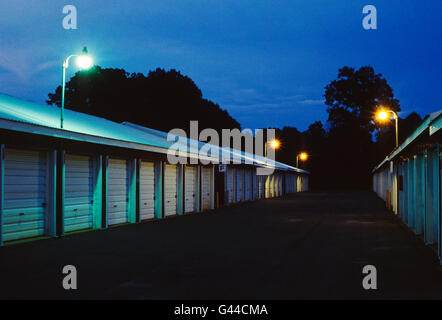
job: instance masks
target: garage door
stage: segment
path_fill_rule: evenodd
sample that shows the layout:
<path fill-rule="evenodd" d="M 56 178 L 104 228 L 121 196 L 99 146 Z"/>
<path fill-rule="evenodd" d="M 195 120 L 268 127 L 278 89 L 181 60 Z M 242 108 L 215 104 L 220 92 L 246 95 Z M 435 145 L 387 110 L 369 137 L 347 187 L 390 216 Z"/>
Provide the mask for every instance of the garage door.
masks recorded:
<path fill-rule="evenodd" d="M 281 192 L 280 191 L 280 175 L 275 175 L 275 181 L 274 179 L 275 185 L 275 197 L 279 197 Z"/>
<path fill-rule="evenodd" d="M 259 175 L 258 177 L 257 175 L 258 185 L 258 198 L 264 198 L 264 183 L 265 176 L 261 175 Z"/>
<path fill-rule="evenodd" d="M 202 211 L 211 209 L 211 168 L 202 168 Z"/>
<path fill-rule="evenodd" d="M 140 168 L 140 200 L 139 204 L 140 212 L 140 220 L 150 219 L 154 218 L 154 208 L 155 198 L 154 196 L 155 192 L 154 171 L 154 163 L 152 162 L 141 161 Z"/>
<path fill-rule="evenodd" d="M 264 176 L 265 183 L 264 184 L 264 190 L 265 198 L 271 198 L 271 180 L 272 176 L 268 175 L 269 176 Z"/>
<path fill-rule="evenodd" d="M 226 171 L 226 175 L 227 184 L 226 182 L 227 188 L 226 187 L 227 192 L 227 203 L 229 204 L 234 202 L 234 178 L 234 169 L 228 167 Z"/>
<path fill-rule="evenodd" d="M 164 190 L 164 212 L 165 216 L 175 215 L 177 212 L 177 166 L 173 165 L 165 164 L 165 174 L 164 183 L 165 181 Z"/>
<path fill-rule="evenodd" d="M 243 179 L 243 170 L 238 168 L 236 170 L 236 202 L 240 202 L 243 201 Z"/>
<path fill-rule="evenodd" d="M 253 196 L 252 198 L 253 200 L 258 199 L 258 187 L 257 185 L 258 181 L 255 171 L 252 170 L 251 174 L 252 176 L 252 190 Z"/>
<path fill-rule="evenodd" d="M 108 224 L 112 225 L 129 222 L 128 221 L 128 168 L 126 160 L 113 159 L 109 159 L 108 166 L 108 198 L 107 202 L 108 208 Z"/>
<path fill-rule="evenodd" d="M 196 167 L 192 166 L 186 166 L 185 169 L 185 213 L 192 212 L 196 211 L 195 210 L 196 192 Z"/>
<path fill-rule="evenodd" d="M 244 200 L 246 201 L 250 200 L 250 192 L 251 188 L 250 181 L 250 173 L 248 169 L 244 169 L 244 183 L 245 189 Z"/>
<path fill-rule="evenodd" d="M 13 240 L 37 236 L 45 234 L 47 213 L 47 185 L 48 178 L 47 161 L 48 161 L 46 152 L 5 149 L 4 211 L 3 214 L 3 237 L 4 241 Z"/>
<path fill-rule="evenodd" d="M 66 232 L 85 229 L 92 228 L 93 224 L 93 167 L 92 158 L 88 156 L 74 155 L 67 154 L 65 158 L 65 185 L 64 208 L 64 231 Z"/>

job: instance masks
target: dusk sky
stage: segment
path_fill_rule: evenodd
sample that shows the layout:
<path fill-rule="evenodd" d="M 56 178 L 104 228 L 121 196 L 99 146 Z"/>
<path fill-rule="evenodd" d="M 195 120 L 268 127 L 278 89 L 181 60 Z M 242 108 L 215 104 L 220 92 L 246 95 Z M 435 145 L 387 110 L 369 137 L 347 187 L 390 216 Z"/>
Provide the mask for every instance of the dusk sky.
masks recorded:
<path fill-rule="evenodd" d="M 386 77 L 401 105 L 403 117 L 413 110 L 423 116 L 442 108 L 442 0 L 386 0 L 382 1 L 336 0 L 235 1 L 225 0 L 134 1 L 46 0 L 3 0 L 0 4 L 0 92 L 25 99 L 43 103 L 61 82 L 61 62 L 70 54 L 80 52 L 83 46 L 87 46 L 97 65 L 145 73 L 158 67 L 178 70 L 192 78 L 207 98 L 219 104 L 246 128 L 295 126 L 303 131 L 315 120 L 327 121 L 327 114 L 323 100 L 324 86 L 336 78 L 338 69 L 344 66 L 359 67 L 369 65 Z M 376 5 L 378 15 L 378 30 L 364 30 L 362 26 L 362 8 L 368 4 Z M 63 5 L 77 6 L 78 30 L 66 30 L 62 28 Z M 67 73 L 68 80 L 78 70 L 73 63 Z"/>

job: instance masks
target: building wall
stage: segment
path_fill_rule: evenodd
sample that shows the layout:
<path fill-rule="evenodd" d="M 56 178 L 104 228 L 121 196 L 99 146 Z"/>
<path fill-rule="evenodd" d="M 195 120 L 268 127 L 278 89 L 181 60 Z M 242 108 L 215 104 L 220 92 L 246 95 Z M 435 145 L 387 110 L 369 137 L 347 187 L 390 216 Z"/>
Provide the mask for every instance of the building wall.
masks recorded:
<path fill-rule="evenodd" d="M 441 152 L 439 143 L 429 143 L 423 148 L 416 150 L 405 158 L 390 163 L 376 170 L 373 175 L 373 191 L 386 202 L 386 206 L 401 218 L 404 223 L 418 235 L 421 235 L 426 244 L 435 246 L 441 262 L 442 251 L 441 246 L 441 185 L 442 181 L 441 168 Z"/>

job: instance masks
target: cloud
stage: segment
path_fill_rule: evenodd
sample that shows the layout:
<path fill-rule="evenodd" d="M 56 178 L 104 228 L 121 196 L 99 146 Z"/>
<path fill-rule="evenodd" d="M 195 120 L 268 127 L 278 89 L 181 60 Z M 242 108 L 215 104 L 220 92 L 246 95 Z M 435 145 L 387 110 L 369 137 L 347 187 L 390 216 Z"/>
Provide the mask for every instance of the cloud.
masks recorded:
<path fill-rule="evenodd" d="M 324 104 L 324 100 L 322 99 L 306 99 L 299 101 L 300 104 L 309 105 L 320 105 Z"/>

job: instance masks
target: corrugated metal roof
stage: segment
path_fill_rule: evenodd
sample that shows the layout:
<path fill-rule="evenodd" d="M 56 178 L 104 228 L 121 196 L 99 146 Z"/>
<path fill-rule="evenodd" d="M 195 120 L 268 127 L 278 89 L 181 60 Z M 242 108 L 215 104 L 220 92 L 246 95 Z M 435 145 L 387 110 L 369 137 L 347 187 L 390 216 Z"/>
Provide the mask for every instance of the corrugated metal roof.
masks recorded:
<path fill-rule="evenodd" d="M 274 167 L 279 170 L 294 171 L 299 173 L 308 174 L 309 172 L 283 163 L 264 158 L 264 157 L 230 148 L 220 147 L 213 144 L 213 151 L 218 154 L 219 159 L 222 159 L 222 154 L 224 151 L 228 154 L 230 154 L 232 162 L 236 160 L 241 163 L 252 164 L 264 167 L 272 168 Z M 164 137 L 167 138 L 167 133 L 128 122 L 123 122 L 123 125 L 129 126 L 145 132 L 155 133 Z M 190 146 L 199 146 L 200 148 L 206 144 L 206 143 L 194 139 L 186 138 Z"/>
<path fill-rule="evenodd" d="M 67 109 L 65 108 L 63 128 L 60 128 L 60 108 L 53 106 L 30 102 L 0 93 L 0 128 L 11 130 L 31 133 L 102 144 L 148 151 L 166 153 L 171 146 L 178 146 L 175 140 L 167 141 L 168 133 L 140 126 L 126 122 L 122 124 L 94 116 Z M 214 145 L 215 157 L 201 157 L 204 159 L 218 162 L 223 151 L 239 162 L 244 163 L 248 160 L 255 165 L 267 167 L 273 163 L 262 157 L 232 149 L 221 148 Z M 184 155 L 198 157 L 198 149 L 206 143 L 186 138 L 178 142 L 183 147 L 179 149 L 189 151 Z M 294 171 L 305 174 L 309 172 L 278 162 L 274 161 L 275 169 Z"/>

